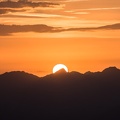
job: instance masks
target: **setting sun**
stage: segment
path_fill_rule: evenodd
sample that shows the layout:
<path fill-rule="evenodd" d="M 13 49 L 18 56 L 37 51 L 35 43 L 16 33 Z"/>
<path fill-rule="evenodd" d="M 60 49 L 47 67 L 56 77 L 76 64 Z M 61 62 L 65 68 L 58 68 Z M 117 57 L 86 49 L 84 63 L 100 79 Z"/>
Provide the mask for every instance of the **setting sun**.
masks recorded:
<path fill-rule="evenodd" d="M 67 72 L 68 72 L 68 68 L 63 64 L 58 64 L 54 66 L 53 69 L 53 73 L 55 73 L 61 69 L 63 69 Z"/>

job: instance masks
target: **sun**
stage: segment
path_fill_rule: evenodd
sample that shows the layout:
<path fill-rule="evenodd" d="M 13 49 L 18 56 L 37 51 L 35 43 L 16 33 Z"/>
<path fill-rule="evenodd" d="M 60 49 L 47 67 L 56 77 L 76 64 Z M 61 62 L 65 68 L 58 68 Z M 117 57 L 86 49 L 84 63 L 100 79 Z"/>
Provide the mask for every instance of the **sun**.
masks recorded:
<path fill-rule="evenodd" d="M 53 73 L 55 73 L 61 69 L 63 69 L 67 72 L 68 72 L 68 68 L 63 64 L 58 64 L 54 66 L 53 69 Z"/>

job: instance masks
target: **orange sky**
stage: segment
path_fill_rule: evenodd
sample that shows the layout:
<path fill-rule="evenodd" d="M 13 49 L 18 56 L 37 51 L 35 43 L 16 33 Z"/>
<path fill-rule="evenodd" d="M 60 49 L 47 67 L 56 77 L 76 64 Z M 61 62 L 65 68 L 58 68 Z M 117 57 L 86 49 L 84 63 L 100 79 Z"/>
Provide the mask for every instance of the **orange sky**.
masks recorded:
<path fill-rule="evenodd" d="M 111 66 L 115 66 L 120 68 L 120 27 L 120 0 L 103 1 L 105 0 L 85 0 L 81 1 L 67 0 L 58 0 L 57 5 L 47 6 L 48 7 L 43 6 L 32 8 L 34 7 L 29 6 L 14 8 L 11 6 L 4 7 L 0 7 L 1 11 L 0 16 L 0 56 L 0 73 L 16 70 L 24 71 L 35 74 L 39 76 L 43 76 L 51 73 L 52 69 L 55 64 L 62 63 L 66 65 L 70 71 L 77 71 L 83 73 L 87 71 L 100 71 L 107 67 Z M 48 0 L 53 3 L 56 3 L 55 0 Z"/>

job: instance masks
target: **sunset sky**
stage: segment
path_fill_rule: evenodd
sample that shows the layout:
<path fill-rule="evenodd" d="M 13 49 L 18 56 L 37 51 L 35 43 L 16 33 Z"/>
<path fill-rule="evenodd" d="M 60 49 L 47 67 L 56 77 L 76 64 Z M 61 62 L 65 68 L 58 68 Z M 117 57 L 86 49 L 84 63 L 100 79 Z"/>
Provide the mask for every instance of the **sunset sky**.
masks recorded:
<path fill-rule="evenodd" d="M 77 71 L 83 73 L 89 71 L 101 71 L 105 68 L 111 66 L 115 66 L 120 68 L 120 0 L 46 0 L 37 0 L 25 2 L 18 2 L 13 0 L 12 2 L 6 2 L 1 0 L 0 3 L 0 66 L 0 74 L 11 71 L 24 71 L 40 76 L 44 76 L 52 73 L 52 69 L 56 64 L 60 63 L 64 64 L 68 67 L 69 71 Z"/>

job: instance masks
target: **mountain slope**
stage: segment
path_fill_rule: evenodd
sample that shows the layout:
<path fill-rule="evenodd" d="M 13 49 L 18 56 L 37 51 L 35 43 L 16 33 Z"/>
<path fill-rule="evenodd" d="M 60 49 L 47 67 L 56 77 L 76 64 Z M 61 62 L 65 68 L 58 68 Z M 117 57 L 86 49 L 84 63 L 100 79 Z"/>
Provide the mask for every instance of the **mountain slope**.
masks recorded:
<path fill-rule="evenodd" d="M 28 120 L 39 119 L 45 120 L 52 119 L 62 120 L 73 119 L 83 119 L 81 120 L 90 119 L 101 120 L 112 119 L 112 120 L 120 118 L 119 112 L 120 106 L 120 70 L 114 67 L 110 67 L 100 72 L 91 73 L 91 72 L 83 74 L 76 72 L 65 73 L 60 71 L 56 74 L 51 74 L 41 78 L 27 73 L 21 72 L 13 72 L 7 73 L 0 75 L 0 98 L 1 96 L 0 103 L 0 114 L 1 120 L 7 120 L 11 119 L 13 120 L 30 119 Z"/>

